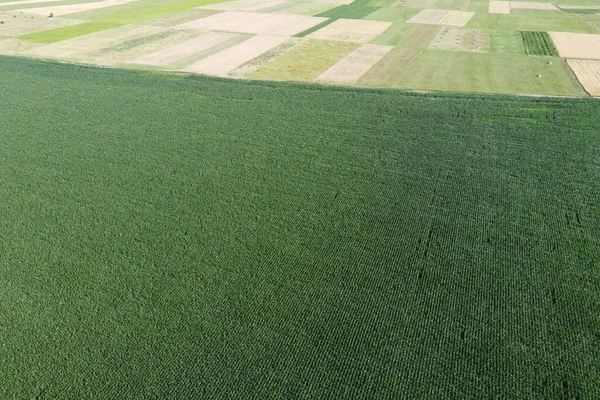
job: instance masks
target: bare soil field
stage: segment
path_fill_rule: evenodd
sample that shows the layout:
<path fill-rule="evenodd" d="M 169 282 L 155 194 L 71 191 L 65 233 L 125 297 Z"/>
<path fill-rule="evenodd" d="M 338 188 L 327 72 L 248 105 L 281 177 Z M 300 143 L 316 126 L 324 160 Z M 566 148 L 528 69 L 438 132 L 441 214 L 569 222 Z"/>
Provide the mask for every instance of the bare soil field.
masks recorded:
<path fill-rule="evenodd" d="M 510 5 L 508 1 L 490 1 L 489 4 L 488 9 L 488 13 L 493 14 L 510 14 Z"/>
<path fill-rule="evenodd" d="M 226 76 L 232 71 L 245 63 L 282 44 L 290 38 L 279 36 L 256 36 L 241 43 L 184 68 L 183 71 L 201 73 L 218 76 Z"/>
<path fill-rule="evenodd" d="M 236 33 L 212 32 L 208 32 L 195 38 L 186 41 L 137 58 L 133 63 L 162 66 L 166 66 L 178 60 L 214 46 L 236 36 Z"/>
<path fill-rule="evenodd" d="M 340 19 L 327 26 L 310 34 L 308 37 L 315 39 L 339 41 L 358 43 L 368 43 L 391 26 L 391 22 L 377 21 L 346 19 Z"/>
<path fill-rule="evenodd" d="M 368 71 L 388 53 L 394 48 L 391 46 L 383 46 L 379 45 L 365 44 L 353 52 L 316 78 L 316 82 L 322 82 L 340 84 L 353 84 L 363 75 Z"/>
<path fill-rule="evenodd" d="M 561 57 L 570 58 L 600 60 L 600 34 L 586 34 L 562 32 L 549 32 L 550 35 Z"/>
<path fill-rule="evenodd" d="M 589 94 L 593 96 L 600 96 L 600 61 L 592 60 L 577 60 L 571 59 L 566 62 L 573 71 L 582 85 Z"/>
<path fill-rule="evenodd" d="M 439 25 L 446 25 L 451 26 L 464 27 L 475 14 L 474 12 L 454 11 L 448 11 L 448 13 L 441 18 L 436 24 Z"/>

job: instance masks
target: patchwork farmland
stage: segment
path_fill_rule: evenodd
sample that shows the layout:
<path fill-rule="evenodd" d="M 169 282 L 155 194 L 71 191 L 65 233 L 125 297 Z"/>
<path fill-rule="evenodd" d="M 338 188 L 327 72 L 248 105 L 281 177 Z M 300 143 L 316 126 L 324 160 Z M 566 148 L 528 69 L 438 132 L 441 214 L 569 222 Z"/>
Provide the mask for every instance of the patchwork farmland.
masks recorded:
<path fill-rule="evenodd" d="M 552 2 L 525 2 L 474 0 L 463 1 L 355 0 L 180 0 L 112 0 L 108 1 L 42 0 L 0 1 L 0 54 L 40 58 L 116 67 L 204 74 L 231 78 L 312 82 L 343 85 L 428 90 L 569 96 L 597 95 L 597 82 L 590 80 L 590 74 L 573 65 L 587 65 L 600 58 L 600 6 L 593 0 L 567 0 Z"/>
<path fill-rule="evenodd" d="M 513 1 L 451 0 L 0 0 L 0 399 L 600 399 L 600 101 L 600 69 L 600 5 L 597 0 Z"/>

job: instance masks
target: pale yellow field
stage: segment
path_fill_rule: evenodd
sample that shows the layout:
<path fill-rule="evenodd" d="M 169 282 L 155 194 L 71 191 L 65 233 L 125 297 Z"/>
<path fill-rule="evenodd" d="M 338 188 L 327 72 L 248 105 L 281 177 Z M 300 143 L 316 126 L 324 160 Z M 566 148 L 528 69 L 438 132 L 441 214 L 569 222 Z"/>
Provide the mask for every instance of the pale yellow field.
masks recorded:
<path fill-rule="evenodd" d="M 489 4 L 488 9 L 488 13 L 493 14 L 510 14 L 510 5 L 508 1 L 490 1 Z"/>
<path fill-rule="evenodd" d="M 315 39 L 350 42 L 355 43 L 368 43 L 391 26 L 391 22 L 377 21 L 346 19 L 340 19 L 311 34 L 307 37 Z"/>
<path fill-rule="evenodd" d="M 184 68 L 182 71 L 200 73 L 218 76 L 227 76 L 229 73 L 243 64 L 284 43 L 289 38 L 281 36 L 256 36 L 218 53 L 205 58 L 195 63 Z"/>
<path fill-rule="evenodd" d="M 394 48 L 392 46 L 388 46 L 365 44 L 341 60 L 336 64 L 317 77 L 315 81 L 320 82 L 339 84 L 353 84 L 387 54 Z"/>
<path fill-rule="evenodd" d="M 448 10 L 430 9 L 425 9 L 413 17 L 406 21 L 406 23 L 425 24 L 437 24 L 448 12 Z"/>
<path fill-rule="evenodd" d="M 600 60 L 600 34 L 586 34 L 562 32 L 549 32 L 550 35 L 561 57 L 570 58 Z"/>
<path fill-rule="evenodd" d="M 133 63 L 161 66 L 166 66 L 176 61 L 204 50 L 208 49 L 236 36 L 236 33 L 212 32 L 208 32 L 197 37 L 179 44 L 174 45 L 152 53 L 141 56 L 134 60 Z"/>
<path fill-rule="evenodd" d="M 567 60 L 568 64 L 576 75 L 578 79 L 588 93 L 593 96 L 600 96 L 600 61 L 592 60 Z"/>
<path fill-rule="evenodd" d="M 464 27 L 475 14 L 474 12 L 454 11 L 448 11 L 448 13 L 441 18 L 436 24 L 440 25 L 444 25 L 460 27 Z"/>

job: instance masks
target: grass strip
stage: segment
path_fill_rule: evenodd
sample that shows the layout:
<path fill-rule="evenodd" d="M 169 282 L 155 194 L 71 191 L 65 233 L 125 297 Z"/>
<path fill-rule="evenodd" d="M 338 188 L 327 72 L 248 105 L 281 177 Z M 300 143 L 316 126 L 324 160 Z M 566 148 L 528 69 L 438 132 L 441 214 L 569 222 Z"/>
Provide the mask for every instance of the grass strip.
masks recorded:
<path fill-rule="evenodd" d="M 295 37 L 301 38 L 306 36 L 332 23 L 337 20 L 335 18 L 331 18 L 318 24 L 310 28 L 295 35 Z"/>

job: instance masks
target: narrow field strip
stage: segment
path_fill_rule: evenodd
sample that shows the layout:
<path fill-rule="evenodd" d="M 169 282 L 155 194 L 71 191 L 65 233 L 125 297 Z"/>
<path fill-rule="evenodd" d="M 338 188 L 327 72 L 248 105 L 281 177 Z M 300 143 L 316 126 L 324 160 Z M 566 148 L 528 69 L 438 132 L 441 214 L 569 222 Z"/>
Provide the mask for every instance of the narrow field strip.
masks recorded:
<path fill-rule="evenodd" d="M 573 71 L 579 81 L 588 93 L 592 96 L 600 96 L 600 61 L 594 60 L 585 60 L 569 59 L 567 62 L 569 66 Z"/>
<path fill-rule="evenodd" d="M 217 76 L 227 76 L 227 74 L 243 64 L 284 43 L 289 38 L 281 36 L 256 36 L 230 48 L 183 68 L 182 71 L 198 73 Z"/>
<path fill-rule="evenodd" d="M 85 35 L 35 48 L 27 52 L 28 55 L 39 57 L 52 58 L 70 58 L 75 57 L 79 54 L 131 39 L 136 37 L 153 33 L 164 28 L 141 26 L 121 26 L 115 28 Z"/>
<path fill-rule="evenodd" d="M 85 11 L 96 9 L 109 7 L 113 6 L 122 5 L 124 2 L 112 1 L 100 1 L 102 2 L 85 3 L 66 5 L 42 7 L 38 8 L 31 8 L 16 10 L 35 14 L 47 16 L 51 14 L 56 16 L 60 16 Z M 140 1 L 138 0 L 131 0 L 134 1 Z"/>
<path fill-rule="evenodd" d="M 559 10 L 554 4 L 550 3 L 525 2 L 514 2 L 510 1 L 510 9 L 538 10 L 559 11 Z"/>
<path fill-rule="evenodd" d="M 200 36 L 182 43 L 166 48 L 150 54 L 145 55 L 133 60 L 133 63 L 162 66 L 166 66 L 184 58 L 208 49 L 236 36 L 236 34 L 231 33 L 209 32 Z"/>
<path fill-rule="evenodd" d="M 316 82 L 339 84 L 353 84 L 387 54 L 393 49 L 393 46 L 386 46 L 369 44 L 365 44 L 353 52 L 316 78 Z"/>
<path fill-rule="evenodd" d="M 301 38 L 306 36 L 327 26 L 332 23 L 336 21 L 336 19 L 332 18 L 330 18 L 310 28 L 295 35 L 293 36 Z"/>
<path fill-rule="evenodd" d="M 73 38 L 79 37 L 93 33 L 107 30 L 121 26 L 120 24 L 101 21 L 93 21 L 83 23 L 36 32 L 19 36 L 19 38 L 49 44 L 54 43 Z"/>

